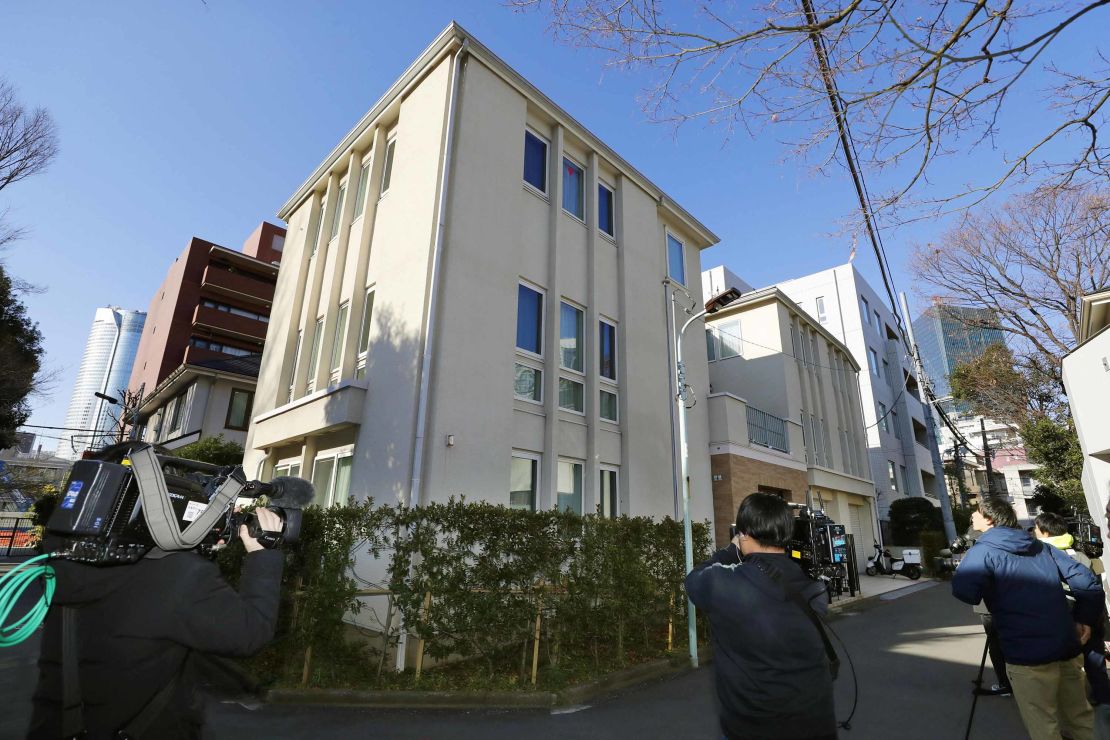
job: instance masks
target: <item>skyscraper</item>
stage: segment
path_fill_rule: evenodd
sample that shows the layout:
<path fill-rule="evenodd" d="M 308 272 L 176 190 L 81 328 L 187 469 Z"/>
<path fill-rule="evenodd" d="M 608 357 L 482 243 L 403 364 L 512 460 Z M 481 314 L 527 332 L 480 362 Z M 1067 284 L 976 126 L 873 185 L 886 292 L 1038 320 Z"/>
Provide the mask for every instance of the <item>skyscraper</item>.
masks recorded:
<path fill-rule="evenodd" d="M 105 307 L 97 309 L 77 377 L 64 426 L 70 430 L 59 443 L 57 454 L 62 457 L 77 458 L 88 448 L 101 446 L 105 441 L 105 434 L 113 427 L 112 405 L 94 394 L 99 393 L 117 397 L 128 384 L 146 317 L 145 312 L 125 310 L 117 307 Z"/>
<path fill-rule="evenodd" d="M 943 398 L 951 395 L 950 376 L 957 365 L 970 362 L 981 356 L 987 347 L 993 344 L 1004 344 L 1003 332 L 996 328 L 996 318 L 993 312 L 987 309 L 974 309 L 935 302 L 932 306 L 922 313 L 912 324 L 922 362 L 938 398 Z"/>

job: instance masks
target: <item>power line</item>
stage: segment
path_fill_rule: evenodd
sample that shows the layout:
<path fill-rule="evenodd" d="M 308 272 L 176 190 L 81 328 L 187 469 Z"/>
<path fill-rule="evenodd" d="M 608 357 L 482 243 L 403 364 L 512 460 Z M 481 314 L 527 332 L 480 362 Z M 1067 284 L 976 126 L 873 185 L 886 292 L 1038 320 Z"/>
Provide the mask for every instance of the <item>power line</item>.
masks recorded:
<path fill-rule="evenodd" d="M 28 424 L 23 424 L 19 427 L 54 430 L 81 432 L 98 432 L 102 430 L 91 428 L 78 428 L 64 427 L 48 426 Z"/>

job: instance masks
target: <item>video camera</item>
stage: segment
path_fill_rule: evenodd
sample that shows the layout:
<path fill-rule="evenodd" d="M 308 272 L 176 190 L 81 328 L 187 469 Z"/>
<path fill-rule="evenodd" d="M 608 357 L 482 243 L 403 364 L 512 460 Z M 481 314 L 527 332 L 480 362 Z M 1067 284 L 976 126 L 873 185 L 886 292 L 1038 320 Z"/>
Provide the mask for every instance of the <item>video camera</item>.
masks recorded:
<path fill-rule="evenodd" d="M 933 568 L 935 573 L 942 577 L 955 572 L 963 555 L 975 542 L 963 534 L 951 542 L 949 547 L 940 550 L 938 556 L 933 558 Z"/>
<path fill-rule="evenodd" d="M 1080 514 L 1067 519 L 1068 530 L 1073 536 L 1075 549 L 1080 550 L 1088 557 L 1094 559 L 1100 558 L 1103 553 L 1103 541 L 1099 527 L 1093 522 L 1089 515 Z"/>
<path fill-rule="evenodd" d="M 812 510 L 803 504 L 789 504 L 799 512 L 795 518 L 793 535 L 788 544 L 788 553 L 813 579 L 825 581 L 830 596 L 838 596 L 847 590 L 854 593 L 854 562 L 845 526 L 836 522 L 819 510 Z"/>
<path fill-rule="evenodd" d="M 197 549 L 206 554 L 212 553 L 220 542 L 230 542 L 237 535 L 240 524 L 247 524 L 249 534 L 269 549 L 299 539 L 302 509 L 314 499 L 311 483 L 298 478 L 275 478 L 272 482 L 247 481 L 240 466 L 218 466 L 156 453 L 149 444 L 130 442 L 107 447 L 91 458 L 75 462 L 61 499 L 46 524 L 47 532 L 67 542 L 66 558 L 101 565 L 135 563 L 156 548 L 167 550 Z M 262 531 L 253 512 L 235 512 L 236 504 L 250 506 L 261 496 L 267 497 L 266 507 L 282 519 L 281 532 Z"/>

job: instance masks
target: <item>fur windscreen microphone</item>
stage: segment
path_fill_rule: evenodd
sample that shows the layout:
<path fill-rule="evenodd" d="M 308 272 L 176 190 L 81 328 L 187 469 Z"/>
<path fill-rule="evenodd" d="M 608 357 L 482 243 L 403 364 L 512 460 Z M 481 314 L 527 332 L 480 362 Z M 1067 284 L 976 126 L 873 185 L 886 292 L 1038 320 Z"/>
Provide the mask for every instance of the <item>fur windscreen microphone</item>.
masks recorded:
<path fill-rule="evenodd" d="M 279 507 L 302 509 L 312 503 L 315 495 L 314 487 L 310 481 L 297 477 L 279 476 L 270 481 L 267 494 L 271 503 Z"/>

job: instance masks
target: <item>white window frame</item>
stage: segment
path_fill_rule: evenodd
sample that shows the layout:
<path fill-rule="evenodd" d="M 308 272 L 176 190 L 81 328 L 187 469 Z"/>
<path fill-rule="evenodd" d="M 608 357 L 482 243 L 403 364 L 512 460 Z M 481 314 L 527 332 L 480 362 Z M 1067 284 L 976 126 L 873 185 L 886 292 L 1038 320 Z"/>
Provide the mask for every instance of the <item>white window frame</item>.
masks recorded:
<path fill-rule="evenodd" d="M 510 484 L 511 482 L 511 463 L 512 459 L 525 459 L 533 462 L 535 467 L 534 489 L 532 493 L 532 506 L 531 511 L 538 511 L 540 494 L 542 490 L 542 454 L 514 448 L 511 452 L 510 467 Z M 509 503 L 511 509 L 511 489 L 507 492 L 510 494 Z"/>
<path fill-rule="evenodd" d="M 372 156 L 368 155 L 361 160 L 355 194 L 356 200 L 353 213 L 352 225 L 364 216 L 365 209 L 369 188 L 369 179 L 372 169 Z"/>
<path fill-rule="evenodd" d="M 558 488 L 559 468 L 562 464 L 578 465 L 579 470 L 580 496 L 578 514 L 585 514 L 584 505 L 586 483 L 585 476 L 585 461 L 580 459 L 570 457 L 558 456 L 556 463 L 555 473 L 556 479 L 556 493 L 553 507 L 556 511 L 560 511 L 559 502 L 559 496 L 562 492 Z"/>
<path fill-rule="evenodd" d="M 336 313 L 336 323 L 333 333 L 333 342 L 329 359 L 329 383 L 334 384 L 338 382 L 341 373 L 346 347 L 346 336 L 349 330 L 350 318 L 350 300 L 340 303 Z M 340 327 L 340 318 L 344 323 Z"/>
<path fill-rule="evenodd" d="M 271 478 L 281 475 L 288 475 L 291 471 L 292 466 L 296 465 L 298 469 L 298 475 L 292 477 L 302 477 L 303 469 L 303 455 L 300 455 L 292 457 L 276 460 Z M 285 473 L 278 473 L 284 468 Z"/>
<path fill-rule="evenodd" d="M 597 499 L 600 504 L 600 514 L 604 517 L 613 518 L 617 518 L 621 516 L 620 484 L 621 475 L 620 466 L 611 464 L 600 464 L 597 490 L 598 492 Z M 606 514 L 606 502 L 603 495 L 600 479 L 600 476 L 606 473 L 615 473 L 615 483 L 614 487 L 615 497 L 615 509 Z"/>
<path fill-rule="evenodd" d="M 367 287 L 364 298 L 363 311 L 360 319 L 359 332 L 356 338 L 356 352 L 355 375 L 356 379 L 360 379 L 360 371 L 364 379 L 368 362 L 368 356 L 371 338 L 369 333 L 370 329 L 365 323 L 373 321 L 376 286 Z M 367 339 L 366 348 L 362 349 L 359 345 L 365 332 Z M 370 316 L 366 316 L 366 307 L 369 303 L 371 309 Z"/>
<path fill-rule="evenodd" d="M 898 486 L 896 465 L 893 461 L 888 459 L 888 482 L 891 486 L 894 492 L 900 492 Z"/>
<path fill-rule="evenodd" d="M 292 402 L 295 394 L 295 378 L 299 365 L 299 356 L 302 348 L 303 336 L 303 329 L 298 329 L 295 344 L 291 368 L 289 378 L 287 403 Z"/>
<path fill-rule="evenodd" d="M 545 190 L 540 190 L 524 179 L 523 166 L 522 169 L 522 184 L 525 189 L 547 201 L 550 188 L 550 163 L 551 143 L 549 138 L 541 134 L 530 126 L 525 126 L 525 132 L 534 136 L 544 144 L 545 148 L 545 154 L 544 158 L 545 166 Z M 523 145 L 523 136 L 522 138 L 522 147 Z"/>
<path fill-rule="evenodd" d="M 542 299 L 540 310 L 540 339 L 539 343 L 540 353 L 538 354 L 520 347 L 516 345 L 515 330 L 514 326 L 514 347 L 518 356 L 531 358 L 542 362 L 544 359 L 545 340 L 547 331 L 546 320 L 546 310 L 548 298 L 547 291 L 538 285 L 522 277 L 517 280 L 518 286 L 522 285 L 540 294 Z M 517 316 L 519 321 L 519 303 L 517 306 Z"/>
<path fill-rule="evenodd" d="M 558 406 L 559 410 L 568 413 L 574 414 L 580 416 L 585 416 L 585 410 L 586 402 L 584 378 L 580 378 L 570 377 L 560 374 L 559 379 L 560 382 L 565 381 L 576 384 L 582 387 L 582 392 L 583 406 L 582 410 L 578 410 L 568 407 L 562 406 L 560 401 Z M 561 387 L 559 393 L 561 397 Z"/>
<path fill-rule="evenodd" d="M 616 242 L 616 218 L 615 214 L 616 206 L 616 200 L 615 196 L 616 188 L 599 177 L 598 182 L 599 187 L 604 188 L 608 191 L 611 197 L 611 217 L 613 229 L 612 233 L 605 231 L 600 224 L 600 201 L 595 209 L 597 216 L 598 223 L 596 225 L 598 232 L 605 238 L 614 243 Z"/>
<path fill-rule="evenodd" d="M 665 253 L 665 273 L 670 280 L 674 280 L 679 284 L 685 286 L 688 272 L 688 266 L 686 263 L 685 241 L 672 232 L 668 227 L 665 231 L 664 245 Z M 682 260 L 682 278 L 681 281 L 670 274 L 670 240 L 673 238 L 680 246 L 680 252 Z"/>
<path fill-rule="evenodd" d="M 514 385 L 514 399 L 539 406 L 543 406 L 544 398 L 544 387 L 543 379 L 545 370 L 542 364 L 530 358 L 522 357 L 518 356 L 514 363 L 513 375 Z M 517 394 L 515 389 L 516 371 L 517 364 L 539 372 L 539 380 L 538 384 L 539 394 L 539 398 L 535 399 Z"/>
<path fill-rule="evenodd" d="M 335 484 L 337 477 L 340 459 L 347 458 L 353 458 L 354 445 L 345 445 L 340 447 L 318 451 L 312 462 L 312 472 L 310 480 L 315 477 L 316 466 L 320 461 L 333 460 L 329 492 L 327 501 L 317 501 L 318 505 L 325 507 L 335 504 Z"/>
<path fill-rule="evenodd" d="M 585 378 L 586 362 L 586 336 L 587 332 L 586 323 L 587 311 L 585 307 L 563 296 L 560 300 L 560 309 L 559 314 L 560 320 L 559 331 L 560 347 L 558 360 L 560 370 Z M 580 370 L 569 367 L 563 364 L 563 354 L 561 345 L 562 331 L 562 308 L 563 304 L 579 312 L 581 319 L 581 331 L 579 335 L 576 351 L 580 357 L 582 369 Z"/>
<path fill-rule="evenodd" d="M 342 223 L 343 211 L 345 207 L 348 187 L 348 179 L 345 178 L 339 182 L 337 189 L 337 203 L 332 218 L 328 242 L 329 244 L 338 237 L 342 228 Z"/>
<path fill-rule="evenodd" d="M 587 176 L 588 172 L 587 167 L 579 162 L 573 157 L 564 151 L 562 157 L 563 161 L 560 164 L 560 177 L 565 179 L 566 175 L 563 169 L 568 162 L 579 169 L 581 176 L 581 202 L 582 214 L 581 216 L 566 209 L 564 203 L 560 203 L 560 207 L 564 213 L 580 223 L 585 224 L 585 220 L 587 200 L 586 190 L 588 177 Z M 561 180 L 565 184 L 561 192 L 566 193 L 565 180 Z"/>
<path fill-rule="evenodd" d="M 878 425 L 882 431 L 889 432 L 888 411 L 887 407 L 882 402 L 878 402 Z"/>
<path fill-rule="evenodd" d="M 619 389 L 614 385 L 601 385 L 598 390 L 598 417 L 602 422 L 614 424 L 620 424 L 619 395 Z M 602 415 L 601 393 L 610 393 L 615 397 L 616 401 L 615 411 L 616 410 L 615 418 L 609 419 Z"/>
<path fill-rule="evenodd" d="M 827 314 L 824 296 L 817 296 L 815 302 L 817 317 L 819 323 L 824 324 L 827 322 Z"/>
<path fill-rule="evenodd" d="M 619 384 L 620 366 L 618 359 L 621 339 L 619 324 L 615 321 L 599 314 L 598 320 L 599 324 L 598 329 L 598 348 L 597 352 L 598 360 L 598 375 L 600 383 L 616 386 Z M 601 361 L 602 357 L 600 335 L 600 324 L 604 323 L 612 328 L 614 340 L 613 347 L 614 356 L 613 361 L 616 377 L 609 378 L 601 373 Z"/>
<path fill-rule="evenodd" d="M 318 221 L 316 231 L 311 250 L 310 258 L 315 256 L 319 247 L 320 241 L 323 237 L 324 229 L 324 223 L 328 201 L 327 195 L 321 197 L 318 215 Z"/>
<path fill-rule="evenodd" d="M 876 378 L 880 378 L 879 357 L 877 351 L 869 346 L 867 347 L 868 357 L 868 362 L 871 375 Z"/>
<path fill-rule="evenodd" d="M 379 184 L 379 200 L 387 195 L 392 187 L 392 171 L 395 160 L 397 133 L 394 131 L 388 134 L 384 145 L 383 156 L 383 167 Z"/>
<path fill-rule="evenodd" d="M 310 394 L 314 392 L 316 388 L 316 376 L 319 371 L 319 363 L 320 355 L 323 350 L 323 336 L 325 324 L 325 316 L 319 316 L 314 325 L 314 333 L 310 349 L 310 353 L 306 384 L 306 394 Z"/>

